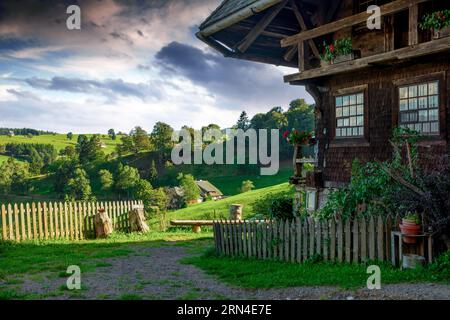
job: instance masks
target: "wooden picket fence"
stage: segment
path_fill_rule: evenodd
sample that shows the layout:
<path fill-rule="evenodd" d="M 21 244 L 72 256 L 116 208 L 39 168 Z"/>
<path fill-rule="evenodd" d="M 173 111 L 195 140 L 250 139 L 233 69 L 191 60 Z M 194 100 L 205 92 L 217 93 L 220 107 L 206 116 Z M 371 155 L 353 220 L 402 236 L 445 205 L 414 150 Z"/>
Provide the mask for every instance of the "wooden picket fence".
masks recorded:
<path fill-rule="evenodd" d="M 114 229 L 118 231 L 129 232 L 130 227 L 128 217 L 128 213 L 132 208 L 133 205 L 142 205 L 142 201 L 114 201 L 112 202 L 78 202 L 68 203 L 44 202 L 1 205 L 0 223 L 2 240 L 20 241 L 36 239 L 59 239 L 78 240 L 95 237 L 95 231 L 93 219 L 99 208 L 105 209 L 112 221 Z"/>
<path fill-rule="evenodd" d="M 357 263 L 370 260 L 389 261 L 391 257 L 391 231 L 397 223 L 398 217 L 394 218 L 390 217 L 385 218 L 378 216 L 367 220 L 363 218 L 353 219 L 333 219 L 326 221 L 310 218 L 298 218 L 294 220 L 266 221 L 215 221 L 213 226 L 216 252 L 223 255 L 252 257 L 260 259 L 272 259 L 300 263 L 312 257 L 319 255 L 326 261 L 351 262 Z"/>

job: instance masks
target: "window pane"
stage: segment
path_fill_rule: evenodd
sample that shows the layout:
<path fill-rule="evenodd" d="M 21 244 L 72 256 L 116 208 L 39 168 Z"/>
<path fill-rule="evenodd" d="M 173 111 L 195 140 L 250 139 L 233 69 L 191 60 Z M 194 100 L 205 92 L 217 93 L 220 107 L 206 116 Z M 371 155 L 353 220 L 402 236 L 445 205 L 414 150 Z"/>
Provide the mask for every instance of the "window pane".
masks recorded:
<path fill-rule="evenodd" d="M 344 106 L 348 106 L 349 104 L 349 96 L 344 96 L 343 99 L 343 104 Z"/>
<path fill-rule="evenodd" d="M 341 114 L 345 117 L 349 115 L 349 107 L 343 107 L 343 114 Z"/>
<path fill-rule="evenodd" d="M 430 131 L 430 123 L 424 123 L 423 126 L 423 132 L 425 133 L 429 133 Z"/>
<path fill-rule="evenodd" d="M 362 136 L 364 135 L 364 128 L 363 127 L 359 127 L 359 135 Z"/>
<path fill-rule="evenodd" d="M 416 97 L 417 97 L 417 86 L 410 86 L 409 89 L 409 94 L 408 92 L 409 98 Z"/>
<path fill-rule="evenodd" d="M 342 108 L 337 108 L 336 111 L 336 117 L 342 117 Z"/>
<path fill-rule="evenodd" d="M 422 124 L 418 123 L 416 124 L 415 125 L 415 131 L 420 132 L 421 132 L 422 128 Z"/>
<path fill-rule="evenodd" d="M 403 87 L 399 89 L 399 93 L 400 99 L 403 99 L 408 98 L 408 91 L 407 87 Z"/>
<path fill-rule="evenodd" d="M 356 95 L 351 95 L 350 98 L 350 105 L 355 105 L 356 103 Z"/>
<path fill-rule="evenodd" d="M 356 117 L 351 117 L 350 120 L 350 126 L 356 126 Z"/>
<path fill-rule="evenodd" d="M 408 100 L 404 99 L 406 100 L 400 100 L 400 111 L 404 111 L 408 110 Z"/>
<path fill-rule="evenodd" d="M 428 111 L 426 110 L 420 110 L 419 113 L 419 120 L 420 122 L 424 122 L 428 121 Z"/>
<path fill-rule="evenodd" d="M 358 128 L 356 127 L 354 128 L 353 129 L 353 136 L 358 136 Z"/>
<path fill-rule="evenodd" d="M 428 95 L 428 85 L 426 84 L 421 84 L 423 85 L 419 85 L 419 91 L 418 95 L 420 96 L 424 96 Z"/>
<path fill-rule="evenodd" d="M 360 126 L 364 125 L 364 117 L 362 116 L 358 116 L 357 119 L 357 125 Z"/>
<path fill-rule="evenodd" d="M 429 108 L 437 108 L 438 106 L 438 96 L 430 96 L 429 99 Z"/>
<path fill-rule="evenodd" d="M 359 115 L 363 115 L 364 111 L 364 106 L 362 105 L 358 105 L 357 108 L 357 114 Z"/>
<path fill-rule="evenodd" d="M 426 97 L 421 97 L 423 98 L 419 98 L 418 103 L 419 101 L 419 109 L 426 109 L 428 106 L 428 98 Z"/>
<path fill-rule="evenodd" d="M 413 98 L 415 99 L 409 99 L 409 110 L 416 110 L 417 108 L 418 102 L 417 98 Z"/>
<path fill-rule="evenodd" d="M 348 127 L 349 125 L 349 118 L 344 118 L 343 121 L 343 126 Z"/>
<path fill-rule="evenodd" d="M 341 135 L 341 129 L 336 129 L 336 136 L 340 137 Z"/>
<path fill-rule="evenodd" d="M 337 97 L 336 100 L 336 105 L 337 107 L 342 106 L 343 101 L 342 97 Z"/>
<path fill-rule="evenodd" d="M 433 95 L 438 94 L 438 82 L 433 82 L 428 85 L 429 92 L 428 93 L 429 95 Z"/>
<path fill-rule="evenodd" d="M 428 113 L 429 116 L 429 120 L 432 121 L 437 121 L 438 119 L 438 109 L 430 109 Z"/>
<path fill-rule="evenodd" d="M 350 115 L 352 116 L 356 115 L 357 109 L 356 111 L 357 107 L 355 106 L 351 106 L 350 109 Z"/>
<path fill-rule="evenodd" d="M 358 94 L 357 97 L 357 103 L 359 104 L 363 104 L 364 102 L 364 94 Z"/>
<path fill-rule="evenodd" d="M 439 131 L 439 127 L 438 122 L 435 122 L 431 123 L 431 125 L 430 132 L 434 133 L 438 133 Z"/>
<path fill-rule="evenodd" d="M 343 119 L 338 119 L 337 121 L 337 125 L 338 127 L 342 127 L 343 125 Z"/>

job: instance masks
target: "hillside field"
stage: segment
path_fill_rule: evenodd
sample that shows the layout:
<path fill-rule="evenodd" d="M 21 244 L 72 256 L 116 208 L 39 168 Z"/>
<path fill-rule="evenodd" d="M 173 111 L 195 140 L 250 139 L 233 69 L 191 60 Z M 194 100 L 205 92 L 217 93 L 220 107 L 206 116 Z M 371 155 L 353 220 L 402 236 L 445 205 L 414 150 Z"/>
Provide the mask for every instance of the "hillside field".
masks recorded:
<path fill-rule="evenodd" d="M 229 218 L 229 206 L 232 204 L 243 204 L 243 210 L 244 218 L 249 218 L 258 213 L 253 211 L 253 203 L 258 199 L 270 193 L 290 192 L 294 192 L 293 187 L 286 182 L 281 184 L 255 190 L 229 197 L 225 199 L 217 201 L 210 201 L 190 206 L 186 208 L 174 211 L 168 212 L 167 217 L 168 220 L 179 219 L 183 220 L 208 219 L 206 220 Z M 157 219 L 153 219 L 149 222 L 153 225 L 158 223 Z"/>
<path fill-rule="evenodd" d="M 34 136 L 30 138 L 26 136 L 15 136 L 11 137 L 2 135 L 0 135 L 0 145 L 4 145 L 8 143 L 14 143 L 47 144 L 52 144 L 58 151 L 65 148 L 67 146 L 75 146 L 77 142 L 78 135 L 74 134 L 72 140 L 68 140 L 65 134 L 56 134 L 54 135 L 51 134 L 47 135 Z M 120 136 L 115 140 L 110 139 L 106 134 L 104 135 L 100 135 L 102 141 L 107 146 L 103 150 L 106 154 L 110 154 L 114 151 L 117 144 L 120 144 Z M 94 134 L 86 134 L 86 136 L 90 137 Z M 2 161 L 0 157 L 0 162 Z"/>

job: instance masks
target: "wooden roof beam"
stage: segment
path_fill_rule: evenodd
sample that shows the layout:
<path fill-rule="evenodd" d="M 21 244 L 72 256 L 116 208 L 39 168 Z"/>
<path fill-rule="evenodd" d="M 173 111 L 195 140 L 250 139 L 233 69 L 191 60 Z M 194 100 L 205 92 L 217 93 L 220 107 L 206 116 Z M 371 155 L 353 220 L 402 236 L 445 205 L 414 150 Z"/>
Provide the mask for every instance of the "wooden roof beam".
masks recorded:
<path fill-rule="evenodd" d="M 274 7 L 270 9 L 256 25 L 236 47 L 238 51 L 242 52 L 242 53 L 246 52 L 249 47 L 254 43 L 257 38 L 264 30 L 273 20 L 285 6 L 288 0 L 285 0 L 280 3 Z"/>
<path fill-rule="evenodd" d="M 297 20 L 303 32 L 308 30 L 305 21 L 299 9 L 294 0 L 290 0 L 290 3 Z M 313 53 L 316 57 L 319 57 L 320 55 L 319 51 L 317 47 L 312 39 L 308 39 L 308 43 Z"/>
<path fill-rule="evenodd" d="M 291 36 L 281 40 L 281 47 L 288 47 L 293 45 L 299 42 L 315 38 L 338 31 L 338 30 L 365 22 L 369 18 L 371 14 L 363 12 L 358 14 L 336 21 L 317 27 L 317 28 L 302 32 L 296 35 Z M 397 0 L 387 4 L 380 7 L 382 16 L 392 14 L 406 9 L 413 6 L 431 0 Z"/>

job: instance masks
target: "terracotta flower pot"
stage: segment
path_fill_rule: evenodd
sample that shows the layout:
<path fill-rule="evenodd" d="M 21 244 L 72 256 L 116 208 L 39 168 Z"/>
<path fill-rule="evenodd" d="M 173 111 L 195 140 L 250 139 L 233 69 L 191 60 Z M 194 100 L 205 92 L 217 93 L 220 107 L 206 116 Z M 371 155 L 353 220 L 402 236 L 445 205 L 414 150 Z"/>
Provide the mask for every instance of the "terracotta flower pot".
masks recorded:
<path fill-rule="evenodd" d="M 421 226 L 417 224 L 410 224 L 408 223 L 406 224 L 403 223 L 399 225 L 401 231 L 405 236 L 403 237 L 403 241 L 408 244 L 412 244 L 416 243 L 416 238 L 414 237 L 408 237 L 408 235 L 418 235 L 420 232 Z"/>

